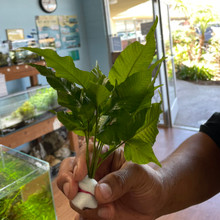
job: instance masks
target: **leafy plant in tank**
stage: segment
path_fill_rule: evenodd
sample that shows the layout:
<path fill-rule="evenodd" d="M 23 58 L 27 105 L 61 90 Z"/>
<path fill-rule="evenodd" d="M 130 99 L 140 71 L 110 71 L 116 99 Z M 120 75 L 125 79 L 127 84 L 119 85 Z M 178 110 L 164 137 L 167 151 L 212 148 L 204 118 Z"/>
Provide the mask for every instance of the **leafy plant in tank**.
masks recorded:
<path fill-rule="evenodd" d="M 97 64 L 90 72 L 77 69 L 71 57 L 59 57 L 55 51 L 47 49 L 29 48 L 24 48 L 44 57 L 47 66 L 43 66 L 32 64 L 40 73 L 46 77 L 48 82 L 53 88 L 57 90 L 58 98 L 58 102 L 61 106 L 66 107 L 69 111 L 60 111 L 56 113 L 59 120 L 65 125 L 68 130 L 73 131 L 79 135 L 85 136 L 87 147 L 86 159 L 89 178 L 94 178 L 97 169 L 107 157 L 119 147 L 124 145 L 124 155 L 126 160 L 141 164 L 147 163 L 151 161 L 159 165 L 160 164 L 153 152 L 152 147 L 158 133 L 157 125 L 161 111 L 161 103 L 152 103 L 152 98 L 156 89 L 161 86 L 154 86 L 159 71 L 158 67 L 155 77 L 152 79 L 152 73 L 155 68 L 163 62 L 164 57 L 152 64 L 156 49 L 156 44 L 154 34 L 157 25 L 158 19 L 157 17 L 147 36 L 145 45 L 135 42 L 128 46 L 118 57 L 111 69 L 107 78 L 101 71 Z M 92 159 L 89 155 L 89 139 L 93 137 L 94 145 Z M 111 146 L 107 152 L 102 154 L 102 149 L 105 144 Z"/>
<path fill-rule="evenodd" d="M 0 219 L 3 220 L 14 219 L 18 220 L 31 219 L 47 219 L 52 220 L 56 219 L 53 205 L 53 201 L 49 183 L 44 184 L 37 190 L 33 193 L 29 193 L 24 198 L 24 191 L 28 192 L 30 190 L 26 190 L 26 185 L 30 183 L 33 179 L 33 175 L 28 175 L 34 172 L 35 178 L 39 171 L 37 172 L 34 167 L 33 167 L 24 160 L 19 159 L 16 155 L 12 155 L 7 153 L 3 151 L 0 160 L 0 198 Z"/>

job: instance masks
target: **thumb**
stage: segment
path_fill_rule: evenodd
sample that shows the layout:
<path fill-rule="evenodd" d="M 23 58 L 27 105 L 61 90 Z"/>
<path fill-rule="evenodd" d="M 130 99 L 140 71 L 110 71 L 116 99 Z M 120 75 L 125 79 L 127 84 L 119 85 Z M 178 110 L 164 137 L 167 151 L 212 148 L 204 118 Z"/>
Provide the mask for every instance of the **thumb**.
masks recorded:
<path fill-rule="evenodd" d="M 136 164 L 126 162 L 121 168 L 120 170 L 111 173 L 107 175 L 102 179 L 99 182 L 96 187 L 95 192 L 95 196 L 98 202 L 101 203 L 108 203 L 116 200 L 121 197 L 129 191 L 131 190 L 138 189 L 138 185 L 141 184 L 143 176 L 144 171 L 142 167 Z"/>

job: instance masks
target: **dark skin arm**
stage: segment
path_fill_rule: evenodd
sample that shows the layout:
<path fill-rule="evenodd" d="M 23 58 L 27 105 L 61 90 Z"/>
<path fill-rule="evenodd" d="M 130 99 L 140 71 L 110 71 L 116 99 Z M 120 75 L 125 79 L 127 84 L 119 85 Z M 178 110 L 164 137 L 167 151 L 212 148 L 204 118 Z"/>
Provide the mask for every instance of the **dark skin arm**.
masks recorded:
<path fill-rule="evenodd" d="M 158 170 L 161 173 L 164 183 L 166 195 L 166 204 L 161 211 L 161 215 L 162 214 L 170 213 L 179 210 L 204 201 L 208 199 L 216 194 L 220 191 L 220 149 L 212 139 L 207 135 L 203 133 L 199 133 L 192 136 L 181 144 L 179 148 L 169 157 L 164 161 L 162 163 L 162 168 Z"/>
<path fill-rule="evenodd" d="M 200 132 L 192 136 L 181 144 L 176 151 L 171 154 L 166 160 L 162 162 L 162 168 L 145 165 L 137 165 L 131 162 L 125 162 L 123 155 L 123 148 L 119 149 L 109 158 L 103 164 L 97 172 L 96 179 L 99 181 L 95 191 L 95 195 L 99 205 L 97 209 L 80 211 L 71 205 L 73 209 L 79 212 L 84 219 L 98 219 L 131 220 L 136 219 L 151 220 L 163 215 L 177 211 L 206 200 L 216 194 L 220 191 L 220 150 L 213 140 L 205 134 Z M 78 181 L 82 180 L 87 173 L 85 159 L 85 150 L 82 148 L 76 158 L 68 158 L 63 161 L 60 170 L 57 181 L 58 187 L 62 190 L 69 200 L 73 199 L 78 190 Z M 75 219 L 80 219 L 78 215 Z"/>

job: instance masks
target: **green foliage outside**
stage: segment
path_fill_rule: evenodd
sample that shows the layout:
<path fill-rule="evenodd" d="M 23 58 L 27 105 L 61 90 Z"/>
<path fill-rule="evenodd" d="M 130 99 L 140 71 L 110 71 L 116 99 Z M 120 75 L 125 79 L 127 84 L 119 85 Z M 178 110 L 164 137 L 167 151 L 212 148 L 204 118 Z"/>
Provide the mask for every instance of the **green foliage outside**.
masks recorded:
<path fill-rule="evenodd" d="M 212 70 L 203 66 L 200 67 L 200 66 L 194 64 L 193 66 L 188 66 L 183 64 L 181 65 L 177 65 L 176 68 L 176 73 L 178 78 L 184 80 L 198 81 L 199 80 L 210 80 L 212 79 L 214 75 L 210 73 L 212 72 Z"/>
<path fill-rule="evenodd" d="M 181 79 L 192 80 L 212 80 L 217 72 L 217 70 L 215 70 L 216 66 L 220 65 L 220 54 L 219 56 L 220 41 L 216 39 L 215 34 L 209 41 L 205 41 L 205 33 L 206 29 L 210 26 L 211 22 L 216 22 L 220 21 L 217 13 L 215 13 L 212 7 L 207 5 L 202 6 L 192 7 L 189 0 L 174 0 L 173 7 L 181 13 L 185 14 L 185 19 L 186 26 L 181 26 L 176 30 L 172 32 L 173 36 L 173 51 L 175 55 L 175 62 L 177 74 L 177 77 Z M 196 33 L 196 29 L 200 31 L 200 33 Z M 187 7 L 190 3 L 191 7 Z"/>
<path fill-rule="evenodd" d="M 152 104 L 151 101 L 155 91 L 159 86 L 154 86 L 155 81 L 159 71 L 159 67 L 153 79 L 152 72 L 165 58 L 158 60 L 152 64 L 156 49 L 156 44 L 154 34 L 158 19 L 157 19 L 146 37 L 146 45 L 135 42 L 129 45 L 118 57 L 111 69 L 107 77 L 101 71 L 98 65 L 89 72 L 77 69 L 71 57 L 60 57 L 55 51 L 47 49 L 44 50 L 35 48 L 24 48 L 44 57 L 48 67 L 32 64 L 40 73 L 46 77 L 48 82 L 58 92 L 58 103 L 70 111 L 57 111 L 57 117 L 68 130 L 73 131 L 79 135 L 85 136 L 87 145 L 87 151 L 86 158 L 89 178 L 94 178 L 96 170 L 107 157 L 118 148 L 123 145 L 126 160 L 142 164 L 147 163 L 151 161 L 160 164 L 153 152 L 152 147 L 158 133 L 157 125 L 161 111 L 161 102 Z M 89 151 L 88 146 L 90 137 L 93 137 L 94 142 L 92 159 L 89 156 Z M 102 149 L 105 144 L 110 145 L 110 150 L 102 155 L 101 153 Z"/>

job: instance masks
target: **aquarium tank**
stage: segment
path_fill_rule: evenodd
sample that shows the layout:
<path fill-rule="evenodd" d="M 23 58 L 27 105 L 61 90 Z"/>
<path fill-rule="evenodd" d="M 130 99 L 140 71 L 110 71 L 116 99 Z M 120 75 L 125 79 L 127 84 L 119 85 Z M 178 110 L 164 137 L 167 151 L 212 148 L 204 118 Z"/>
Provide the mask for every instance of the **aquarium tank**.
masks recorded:
<path fill-rule="evenodd" d="M 49 164 L 46 162 L 30 156 L 19 151 L 0 145 L 0 220 L 26 220 L 30 219 L 37 220 L 56 220 L 56 216 L 55 212 L 50 176 L 50 172 Z"/>
<path fill-rule="evenodd" d="M 38 121 L 45 119 L 54 115 L 49 111 L 59 107 L 57 100 L 57 93 L 54 89 L 47 85 L 45 86 L 41 86 L 17 93 L 12 94 L 4 97 L 0 97 L 0 135 L 3 136 L 6 134 L 13 132 L 20 128 L 24 127 L 29 124 Z"/>

